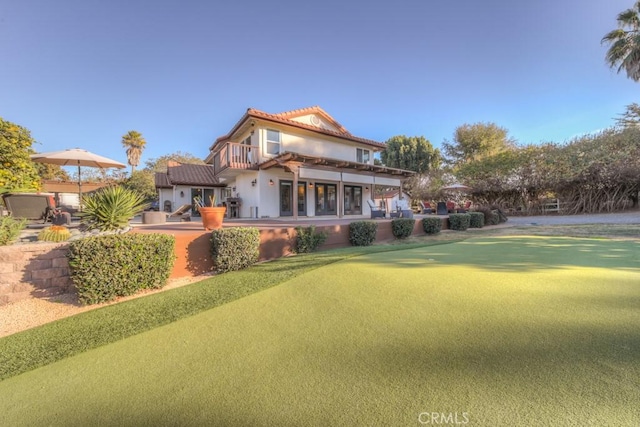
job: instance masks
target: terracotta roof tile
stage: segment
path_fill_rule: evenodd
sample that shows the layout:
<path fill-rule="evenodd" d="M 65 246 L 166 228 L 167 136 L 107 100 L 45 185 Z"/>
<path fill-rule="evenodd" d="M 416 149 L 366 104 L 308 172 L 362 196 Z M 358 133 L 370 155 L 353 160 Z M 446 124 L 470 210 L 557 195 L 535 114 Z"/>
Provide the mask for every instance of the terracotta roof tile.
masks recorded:
<path fill-rule="evenodd" d="M 214 174 L 214 169 L 212 165 L 181 164 L 182 165 L 168 167 L 166 174 L 160 173 L 156 173 L 155 177 L 156 187 L 163 188 L 170 187 L 173 185 L 194 185 L 211 187 L 214 186 L 221 186 Z"/>
<path fill-rule="evenodd" d="M 328 114 L 318 106 L 314 106 L 282 113 L 273 114 L 252 108 L 249 108 L 228 134 L 217 138 L 210 150 L 219 142 L 226 142 L 231 139 L 234 133 L 248 120 L 252 118 L 265 120 L 315 132 L 326 135 L 364 144 L 378 148 L 385 149 L 386 144 L 364 138 L 357 137 L 351 134 Z M 298 117 L 312 113 L 318 113 L 324 116 L 337 127 L 340 131 L 335 131 L 291 120 L 292 117 Z"/>

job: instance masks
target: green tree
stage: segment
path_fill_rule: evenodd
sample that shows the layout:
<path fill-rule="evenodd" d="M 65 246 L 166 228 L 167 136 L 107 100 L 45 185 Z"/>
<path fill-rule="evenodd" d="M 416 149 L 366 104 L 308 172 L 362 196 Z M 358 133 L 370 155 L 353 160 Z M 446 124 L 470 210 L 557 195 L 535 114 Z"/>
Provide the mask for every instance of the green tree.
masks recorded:
<path fill-rule="evenodd" d="M 136 171 L 122 183 L 123 187 L 136 192 L 143 196 L 144 200 L 149 201 L 156 199 L 157 195 L 155 184 L 154 173 L 145 169 L 143 170 Z"/>
<path fill-rule="evenodd" d="M 20 190 L 27 191 L 32 190 L 36 190 L 40 188 L 40 179 L 34 162 L 30 159 L 29 155 L 34 153 L 32 146 L 35 142 L 27 129 L 13 123 L 4 120 L 0 117 L 0 192 Z"/>
<path fill-rule="evenodd" d="M 601 43 L 609 44 L 609 48 L 606 54 L 606 61 L 611 68 L 617 68 L 617 72 L 625 70 L 628 78 L 636 81 L 640 81 L 640 0 L 638 0 L 633 7 L 620 13 L 617 18 L 618 28 L 608 33 L 602 38 Z"/>
<path fill-rule="evenodd" d="M 508 131 L 492 122 L 486 123 L 464 124 L 455 129 L 453 142 L 444 141 L 442 147 L 448 162 L 454 166 L 482 159 L 484 157 L 491 156 L 515 147 L 515 140 L 508 136 Z"/>
<path fill-rule="evenodd" d="M 138 166 L 142 152 L 146 144 L 146 141 L 142 135 L 142 134 L 134 130 L 132 130 L 125 134 L 122 138 L 122 144 L 126 149 L 128 163 L 131 167 L 131 171 L 132 175 L 135 170 L 135 167 Z"/>
<path fill-rule="evenodd" d="M 70 180 L 70 176 L 68 174 L 61 166 L 52 164 L 39 163 L 35 163 L 36 168 L 41 179 L 44 180 L 55 180 L 57 179 L 66 181 Z"/>
<path fill-rule="evenodd" d="M 616 125 L 623 128 L 636 127 L 640 126 L 640 107 L 637 103 L 633 103 L 628 105 L 627 104 L 625 113 L 621 114 L 619 118 L 616 119 Z"/>
<path fill-rule="evenodd" d="M 145 170 L 156 172 L 167 172 L 167 163 L 170 161 L 174 161 L 183 164 L 206 164 L 203 160 L 189 153 L 184 153 L 178 150 L 177 152 L 170 154 L 151 159 L 145 162 Z"/>
<path fill-rule="evenodd" d="M 439 168 L 442 160 L 440 151 L 432 146 L 428 140 L 422 136 L 416 137 L 408 137 L 403 135 L 393 137 L 386 141 L 386 148 L 381 154 L 381 160 L 384 165 L 390 167 L 414 171 L 420 174 L 428 173 L 431 170 Z"/>

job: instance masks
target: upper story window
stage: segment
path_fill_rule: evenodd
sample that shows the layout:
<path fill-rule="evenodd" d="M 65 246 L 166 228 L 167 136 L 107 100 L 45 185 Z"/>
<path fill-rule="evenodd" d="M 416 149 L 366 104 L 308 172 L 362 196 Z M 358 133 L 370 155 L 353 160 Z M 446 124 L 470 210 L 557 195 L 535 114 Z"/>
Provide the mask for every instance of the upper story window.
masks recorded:
<path fill-rule="evenodd" d="M 267 130 L 267 134 L 266 149 L 267 153 L 274 155 L 280 154 L 281 136 L 281 132 L 274 130 Z"/>
<path fill-rule="evenodd" d="M 360 163 L 369 163 L 370 159 L 370 152 L 369 150 L 357 148 L 356 151 L 356 161 Z"/>

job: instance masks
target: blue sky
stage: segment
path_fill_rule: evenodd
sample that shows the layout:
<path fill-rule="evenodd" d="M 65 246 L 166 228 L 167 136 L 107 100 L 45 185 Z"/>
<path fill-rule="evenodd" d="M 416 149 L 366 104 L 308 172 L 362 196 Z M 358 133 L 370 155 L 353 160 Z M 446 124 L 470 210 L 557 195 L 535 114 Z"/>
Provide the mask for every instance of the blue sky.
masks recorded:
<path fill-rule="evenodd" d="M 0 3 L 0 117 L 28 128 L 38 143 L 37 152 L 80 147 L 127 163 L 120 137 L 130 130 L 139 130 L 148 142 L 141 161 L 182 150 L 204 158 L 213 139 L 228 132 L 249 106 L 273 113 L 319 105 L 355 135 L 383 142 L 395 134 L 423 135 L 437 147 L 461 124 L 491 121 L 505 127 L 519 143 L 562 142 L 577 135 L 608 127 L 628 103 L 636 102 L 639 85 L 605 66 L 606 47 L 599 44 L 603 35 L 616 26 L 616 14 L 632 6 L 634 0 L 545 0 L 529 1 L 497 0 L 325 1 L 321 2 L 265 1 L 5 0 Z"/>

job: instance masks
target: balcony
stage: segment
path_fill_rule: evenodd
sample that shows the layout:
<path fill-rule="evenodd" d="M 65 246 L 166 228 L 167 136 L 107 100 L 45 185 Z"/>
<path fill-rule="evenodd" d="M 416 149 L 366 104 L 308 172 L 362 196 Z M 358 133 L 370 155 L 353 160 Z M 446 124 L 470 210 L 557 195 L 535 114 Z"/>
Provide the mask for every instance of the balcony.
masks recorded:
<path fill-rule="evenodd" d="M 253 169 L 258 166 L 258 147 L 238 143 L 228 142 L 221 147 L 214 155 L 214 169 L 217 177 L 228 178 L 237 176 L 242 170 Z"/>

